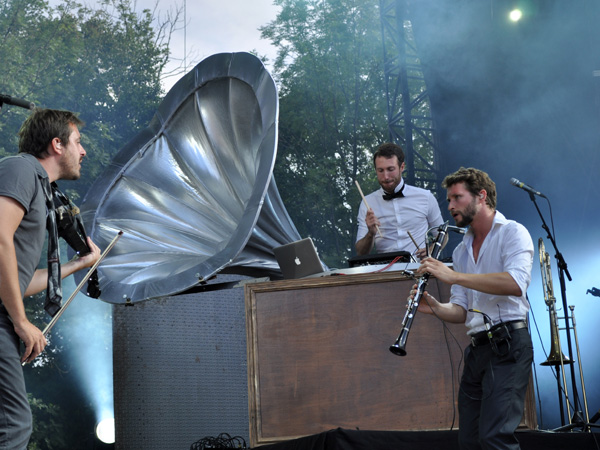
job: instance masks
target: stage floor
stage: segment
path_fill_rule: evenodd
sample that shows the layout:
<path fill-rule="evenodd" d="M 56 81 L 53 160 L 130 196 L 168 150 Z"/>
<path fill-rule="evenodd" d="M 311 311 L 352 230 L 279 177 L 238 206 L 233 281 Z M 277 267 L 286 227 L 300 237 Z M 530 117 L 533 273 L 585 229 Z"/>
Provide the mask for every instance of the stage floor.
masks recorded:
<path fill-rule="evenodd" d="M 262 450 L 421 450 L 425 449 L 448 450 L 458 450 L 457 431 L 402 431 L 404 432 L 350 430 L 338 428 L 327 432 L 283 442 L 256 447 Z M 569 450 L 573 449 L 582 450 L 599 450 L 600 434 L 596 433 L 572 432 L 551 432 L 525 430 L 516 432 L 521 445 L 521 450 Z"/>

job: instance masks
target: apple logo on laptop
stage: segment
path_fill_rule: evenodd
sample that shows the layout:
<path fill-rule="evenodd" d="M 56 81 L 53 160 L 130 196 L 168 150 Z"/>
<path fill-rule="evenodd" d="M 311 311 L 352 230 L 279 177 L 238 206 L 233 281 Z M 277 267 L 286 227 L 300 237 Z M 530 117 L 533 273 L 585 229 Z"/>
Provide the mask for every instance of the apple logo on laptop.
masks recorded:
<path fill-rule="evenodd" d="M 294 261 L 296 265 L 301 265 L 301 261 L 300 261 L 299 257 L 296 257 Z"/>

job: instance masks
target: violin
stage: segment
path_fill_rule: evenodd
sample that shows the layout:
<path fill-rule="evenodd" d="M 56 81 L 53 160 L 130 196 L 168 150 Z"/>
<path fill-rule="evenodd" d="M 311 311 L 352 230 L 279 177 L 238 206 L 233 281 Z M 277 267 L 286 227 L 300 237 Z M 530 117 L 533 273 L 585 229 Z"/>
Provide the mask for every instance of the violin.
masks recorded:
<path fill-rule="evenodd" d="M 79 209 L 66 195 L 62 193 L 55 182 L 51 182 L 51 186 L 56 216 L 59 237 L 63 238 L 72 249 L 79 255 L 83 255 L 92 252 L 87 242 L 87 237 Z M 97 270 L 95 270 L 89 277 L 87 285 L 87 295 L 93 298 L 97 298 L 102 294 L 99 286 Z"/>

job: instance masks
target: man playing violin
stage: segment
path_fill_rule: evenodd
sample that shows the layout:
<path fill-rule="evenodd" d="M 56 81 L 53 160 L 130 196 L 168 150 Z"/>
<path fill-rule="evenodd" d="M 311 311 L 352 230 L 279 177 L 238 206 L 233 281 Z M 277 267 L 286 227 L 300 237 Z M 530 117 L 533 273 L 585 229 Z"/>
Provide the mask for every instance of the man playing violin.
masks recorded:
<path fill-rule="evenodd" d="M 72 112 L 37 108 L 24 122 L 19 133 L 19 155 L 8 157 L 0 160 L 0 449 L 25 449 L 31 435 L 32 419 L 25 388 L 22 364 L 30 362 L 43 351 L 47 343 L 45 336 L 26 316 L 23 298 L 43 291 L 47 285 L 49 272 L 45 269 L 36 269 L 44 246 L 48 211 L 47 198 L 51 183 L 57 180 L 75 180 L 80 177 L 81 163 L 86 153 L 81 144 L 79 128 L 84 123 Z M 88 238 L 89 253 L 61 265 L 60 277 L 64 278 L 83 268 L 90 267 L 100 258 L 100 249 Z M 20 354 L 18 341 L 23 341 L 25 350 Z"/>
<path fill-rule="evenodd" d="M 433 258 L 425 258 L 416 273 L 428 273 L 451 285 L 451 297 L 449 303 L 441 303 L 425 292 L 417 310 L 453 323 L 465 323 L 472 342 L 465 350 L 465 364 L 460 386 L 458 405 L 459 409 L 459 443 L 462 450 L 487 449 L 520 449 L 515 431 L 521 420 L 524 409 L 524 401 L 533 359 L 533 347 L 527 327 L 526 316 L 529 309 L 526 291 L 530 283 L 534 249 L 530 234 L 521 224 L 505 218 L 496 208 L 496 187 L 486 172 L 471 168 L 461 168 L 456 172 L 447 176 L 442 184 L 447 190 L 448 208 L 458 227 L 469 227 L 462 241 L 453 252 L 453 270 Z M 417 292 L 413 288 L 411 298 Z"/>

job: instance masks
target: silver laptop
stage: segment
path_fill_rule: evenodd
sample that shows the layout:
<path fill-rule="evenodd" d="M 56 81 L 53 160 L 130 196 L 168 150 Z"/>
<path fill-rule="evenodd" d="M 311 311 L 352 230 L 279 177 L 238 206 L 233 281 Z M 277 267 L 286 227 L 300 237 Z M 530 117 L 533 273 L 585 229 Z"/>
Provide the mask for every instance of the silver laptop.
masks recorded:
<path fill-rule="evenodd" d="M 273 252 L 285 279 L 294 279 L 301 278 L 323 272 L 324 270 L 313 242 L 311 238 L 306 238 L 301 240 L 273 248 Z"/>

